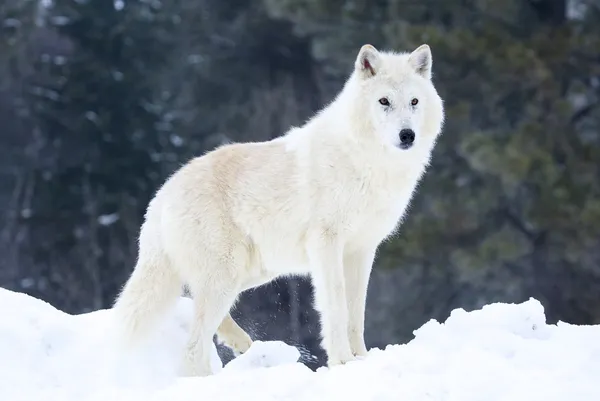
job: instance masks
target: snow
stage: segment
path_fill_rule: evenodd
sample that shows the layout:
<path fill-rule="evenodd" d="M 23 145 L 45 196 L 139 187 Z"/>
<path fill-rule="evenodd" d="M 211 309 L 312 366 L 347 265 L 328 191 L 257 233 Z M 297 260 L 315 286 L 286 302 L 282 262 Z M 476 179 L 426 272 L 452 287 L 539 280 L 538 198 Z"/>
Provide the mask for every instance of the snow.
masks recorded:
<path fill-rule="evenodd" d="M 27 295 L 0 289 L 0 401 L 58 400 L 65 401 L 107 400 L 116 401 L 253 400 L 326 401 L 340 400 L 383 401 L 391 400 L 424 401 L 600 401 L 600 326 L 576 326 L 560 322 L 556 325 L 547 325 L 542 305 L 535 298 L 520 304 L 491 304 L 470 313 L 457 308 L 443 324 L 432 319 L 414 332 L 415 338 L 406 345 L 390 345 L 383 350 L 371 349 L 367 358 L 332 368 L 321 368 L 314 372 L 298 362 L 300 355 L 297 349 L 279 341 L 255 342 L 249 351 L 223 366 L 213 348 L 213 364 L 218 373 L 206 378 L 177 378 L 178 361 L 184 346 L 192 310 L 190 300 L 181 297 L 176 308 L 162 323 L 148 343 L 135 353 L 127 354 L 119 353 L 112 337 L 110 309 L 79 315 L 65 314 L 48 304 Z"/>
<path fill-rule="evenodd" d="M 105 226 L 109 226 L 113 224 L 118 221 L 120 217 L 118 213 L 112 213 L 110 214 L 106 214 L 98 216 L 98 223 L 101 225 Z"/>
<path fill-rule="evenodd" d="M 567 0 L 566 5 L 566 15 L 568 19 L 575 20 L 584 20 L 588 11 L 589 6 L 584 0 Z"/>

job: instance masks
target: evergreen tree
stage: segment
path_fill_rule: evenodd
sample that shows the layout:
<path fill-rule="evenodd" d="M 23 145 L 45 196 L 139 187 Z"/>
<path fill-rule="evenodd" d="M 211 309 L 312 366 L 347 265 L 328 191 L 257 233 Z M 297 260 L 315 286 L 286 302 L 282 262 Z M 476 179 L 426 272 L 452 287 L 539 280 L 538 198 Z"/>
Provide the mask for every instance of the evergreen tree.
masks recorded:
<path fill-rule="evenodd" d="M 600 183 L 598 179 L 600 98 L 598 89 L 599 7 L 597 2 L 556 0 L 490 2 L 470 0 L 435 2 L 411 2 L 396 0 L 386 2 L 305 0 L 297 1 L 266 1 L 273 15 L 295 22 L 296 30 L 313 36 L 313 57 L 322 60 L 336 81 L 344 79 L 361 44 L 371 43 L 380 48 L 409 51 L 422 43 L 431 44 L 434 60 L 434 81 L 446 103 L 447 123 L 434 154 L 432 166 L 418 190 L 399 237 L 384 246 L 378 264 L 391 267 L 414 266 L 428 280 L 418 299 L 437 311 L 432 315 L 442 318 L 451 307 L 477 307 L 492 300 L 523 300 L 534 295 L 546 305 L 550 320 L 561 319 L 578 323 L 596 323 L 600 304 L 591 290 L 583 297 L 581 289 L 600 285 L 599 252 L 596 244 L 600 234 Z"/>
<path fill-rule="evenodd" d="M 31 160 L 30 150 L 33 140 L 31 133 L 32 127 L 24 106 L 22 95 L 24 81 L 30 73 L 31 51 L 35 46 L 36 24 L 39 14 L 36 0 L 5 0 L 0 5 L 0 119 L 1 125 L 0 136 L 0 202 L 2 213 L 0 213 L 0 284 L 15 288 L 21 277 L 18 263 L 24 260 L 19 251 L 19 244 L 24 241 L 23 228 L 19 223 L 22 208 L 26 202 L 24 195 L 27 187 L 27 174 Z"/>
<path fill-rule="evenodd" d="M 47 20 L 70 47 L 67 53 L 51 57 L 43 54 L 38 64 L 44 78 L 32 91 L 35 96 L 35 111 L 46 146 L 51 147 L 52 159 L 47 169 L 38 171 L 39 177 L 31 221 L 35 228 L 33 242 L 39 262 L 47 265 L 49 284 L 75 297 L 80 291 L 90 295 L 84 305 L 95 308 L 105 307 L 112 301 L 118 285 L 129 272 L 136 252 L 136 238 L 144 208 L 165 175 L 164 169 L 169 167 L 169 138 L 173 125 L 168 93 L 162 92 L 158 82 L 159 75 L 169 64 L 179 17 L 162 10 L 160 1 L 129 0 L 125 2 L 55 0 L 48 11 Z"/>

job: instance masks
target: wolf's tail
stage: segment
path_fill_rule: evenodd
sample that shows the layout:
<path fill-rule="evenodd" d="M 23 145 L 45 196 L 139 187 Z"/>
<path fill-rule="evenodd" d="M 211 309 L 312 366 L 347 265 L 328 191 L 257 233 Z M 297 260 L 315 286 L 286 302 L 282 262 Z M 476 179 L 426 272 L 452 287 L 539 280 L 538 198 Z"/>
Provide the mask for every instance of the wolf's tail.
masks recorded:
<path fill-rule="evenodd" d="M 144 243 L 143 231 L 140 240 L 140 254 L 134 270 L 117 298 L 113 307 L 118 333 L 116 333 L 121 344 L 127 347 L 131 346 L 145 339 L 155 324 L 174 304 L 181 294 L 182 282 L 172 267 L 168 258 L 159 248 L 149 248 L 145 245 L 157 245 Z"/>

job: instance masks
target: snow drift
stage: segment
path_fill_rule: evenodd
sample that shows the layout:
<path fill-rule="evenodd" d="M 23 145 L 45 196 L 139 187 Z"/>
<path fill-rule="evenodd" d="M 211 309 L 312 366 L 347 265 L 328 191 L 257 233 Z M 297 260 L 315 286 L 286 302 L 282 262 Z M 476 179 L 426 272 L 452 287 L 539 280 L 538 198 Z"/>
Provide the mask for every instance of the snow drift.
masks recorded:
<path fill-rule="evenodd" d="M 192 310 L 189 299 L 181 298 L 176 308 L 147 345 L 134 355 L 120 355 L 113 344 L 110 309 L 79 315 L 68 315 L 39 300 L 23 294 L 0 289 L 0 400 L 4 401 L 166 400 L 174 401 L 193 400 L 253 400 L 326 401 L 340 400 L 475 401 L 600 401 L 600 326 L 547 325 L 542 304 L 533 299 L 521 304 L 492 304 L 475 311 L 454 310 L 445 323 L 432 320 L 415 331 L 415 339 L 405 345 L 390 345 L 385 350 L 373 349 L 365 359 L 330 369 L 322 368 L 315 373 L 297 361 L 300 355 L 296 349 L 281 342 L 256 342 L 248 352 L 223 367 L 214 349 L 213 362 L 219 373 L 208 378 L 177 378 L 176 369 L 185 341 Z"/>

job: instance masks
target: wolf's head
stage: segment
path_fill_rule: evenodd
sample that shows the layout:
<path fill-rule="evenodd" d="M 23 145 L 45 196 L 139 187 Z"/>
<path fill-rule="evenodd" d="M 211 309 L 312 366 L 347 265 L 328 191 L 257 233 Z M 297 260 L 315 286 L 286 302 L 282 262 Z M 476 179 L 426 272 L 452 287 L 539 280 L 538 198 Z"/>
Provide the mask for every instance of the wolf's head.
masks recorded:
<path fill-rule="evenodd" d="M 440 132 L 444 119 L 443 103 L 432 82 L 432 54 L 429 46 L 424 44 L 411 53 L 380 52 L 371 45 L 364 45 L 360 50 L 355 62 L 353 98 L 356 102 L 356 117 L 366 126 L 363 135 L 375 135 L 375 139 L 382 141 L 384 145 L 403 152 L 426 151 L 431 150 Z"/>

